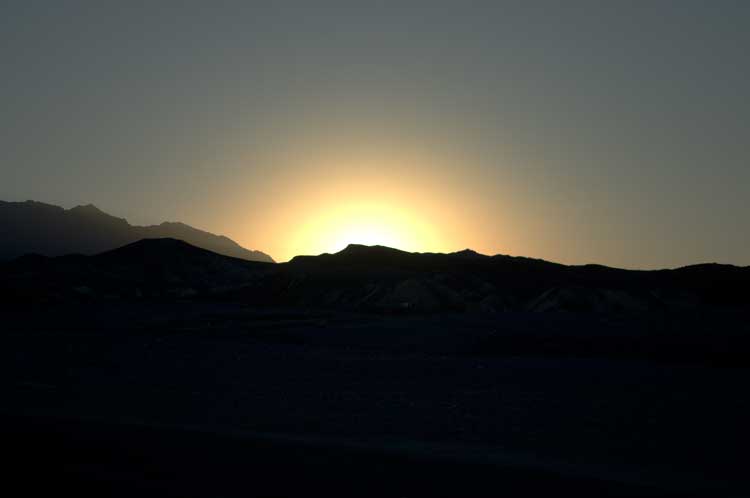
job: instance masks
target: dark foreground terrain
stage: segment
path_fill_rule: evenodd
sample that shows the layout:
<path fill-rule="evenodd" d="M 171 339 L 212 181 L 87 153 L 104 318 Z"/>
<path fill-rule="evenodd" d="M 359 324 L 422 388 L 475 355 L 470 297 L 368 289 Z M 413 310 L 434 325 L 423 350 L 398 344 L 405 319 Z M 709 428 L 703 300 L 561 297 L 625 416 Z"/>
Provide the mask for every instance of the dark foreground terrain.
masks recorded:
<path fill-rule="evenodd" d="M 382 314 L 170 299 L 166 301 L 116 301 L 3 308 L 0 338 L 1 419 L 5 482 L 22 485 L 27 497 L 49 490 L 87 496 L 574 496 L 750 496 L 747 474 L 747 422 L 750 418 L 747 313 L 738 309 L 629 314 L 503 312 Z"/>

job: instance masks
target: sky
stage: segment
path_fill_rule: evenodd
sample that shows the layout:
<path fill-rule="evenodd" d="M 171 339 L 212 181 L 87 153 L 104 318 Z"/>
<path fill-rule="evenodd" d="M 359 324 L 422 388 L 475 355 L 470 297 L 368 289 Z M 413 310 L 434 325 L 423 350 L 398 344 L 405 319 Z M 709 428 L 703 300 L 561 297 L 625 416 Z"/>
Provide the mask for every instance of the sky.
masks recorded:
<path fill-rule="evenodd" d="M 446 252 L 470 248 L 482 253 L 521 255 L 572 264 L 597 263 L 629 268 L 660 268 L 707 262 L 750 265 L 750 29 L 750 1 L 722 1 L 408 2 L 213 2 L 0 1 L 0 199 L 14 201 L 30 199 L 71 207 L 89 203 L 138 225 L 178 220 L 230 238 L 284 261 L 296 255 L 336 251 L 350 242 L 380 243 L 414 251 Z"/>

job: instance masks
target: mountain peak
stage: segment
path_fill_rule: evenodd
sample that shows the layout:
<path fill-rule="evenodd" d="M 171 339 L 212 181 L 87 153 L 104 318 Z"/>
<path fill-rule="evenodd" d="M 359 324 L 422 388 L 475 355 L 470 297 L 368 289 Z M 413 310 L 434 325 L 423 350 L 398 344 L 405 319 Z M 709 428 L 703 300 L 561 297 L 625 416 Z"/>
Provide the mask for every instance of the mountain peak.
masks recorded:
<path fill-rule="evenodd" d="M 163 227 L 184 228 L 193 228 L 188 225 L 184 223 L 181 222 L 165 221 L 158 225 L 159 227 Z"/>
<path fill-rule="evenodd" d="M 486 257 L 485 255 L 478 253 L 471 249 L 467 248 L 460 251 L 450 253 L 451 255 L 465 257 Z"/>
<path fill-rule="evenodd" d="M 398 254 L 406 254 L 406 252 L 402 250 L 380 245 L 367 245 L 354 243 L 350 243 L 342 250 L 336 253 L 338 255 L 375 255 Z"/>
<path fill-rule="evenodd" d="M 166 237 L 162 238 L 144 238 L 115 249 L 101 253 L 96 257 L 111 257 L 112 255 L 133 254 L 147 254 L 151 256 L 166 254 L 172 257 L 185 252 L 192 253 L 204 253 L 209 251 L 192 245 L 182 240 Z"/>
<path fill-rule="evenodd" d="M 69 210 L 72 213 L 83 213 L 87 214 L 106 215 L 105 213 L 93 204 L 88 204 L 84 205 L 79 205 L 74 207 Z"/>
<path fill-rule="evenodd" d="M 92 204 L 79 205 L 67 210 L 57 206 L 31 201 L 19 203 L 7 203 L 0 201 L 0 232 L 7 236 L 0 245 L 0 260 L 12 259 L 27 253 L 36 253 L 52 256 L 71 254 L 95 254 L 114 249 L 142 239 L 172 238 L 184 241 L 193 246 L 228 256 L 253 261 L 274 262 L 269 256 L 259 251 L 248 250 L 226 237 L 199 230 L 183 223 L 175 222 L 166 223 L 156 226 L 143 227 L 130 225 L 127 220 L 110 215 Z"/>

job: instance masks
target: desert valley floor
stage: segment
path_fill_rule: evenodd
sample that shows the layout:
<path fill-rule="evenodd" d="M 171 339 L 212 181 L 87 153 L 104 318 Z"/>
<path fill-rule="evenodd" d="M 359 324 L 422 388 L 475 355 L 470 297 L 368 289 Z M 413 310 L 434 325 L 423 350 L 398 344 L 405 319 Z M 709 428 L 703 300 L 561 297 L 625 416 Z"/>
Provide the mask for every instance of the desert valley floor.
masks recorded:
<path fill-rule="evenodd" d="M 383 496 L 455 495 L 461 490 L 471 495 L 570 490 L 581 496 L 741 496 L 748 490 L 742 456 L 746 449 L 742 429 L 750 418 L 750 404 L 745 394 L 750 374 L 728 346 L 741 331 L 725 329 L 741 321 L 731 312 L 680 317 L 547 313 L 392 315 L 249 307 L 233 303 L 176 302 L 164 303 L 115 303 L 5 312 L 0 351 L 4 403 L 1 410 L 6 448 L 25 477 L 31 469 L 50 479 L 18 477 L 31 487 L 80 479 L 82 492 L 183 496 L 238 496 L 303 494 L 307 485 L 323 486 L 330 496 L 361 495 Z M 661 346 L 677 328 L 692 346 L 676 352 Z M 726 330 L 723 349 L 721 334 L 712 334 L 713 349 L 700 341 L 708 330 Z"/>

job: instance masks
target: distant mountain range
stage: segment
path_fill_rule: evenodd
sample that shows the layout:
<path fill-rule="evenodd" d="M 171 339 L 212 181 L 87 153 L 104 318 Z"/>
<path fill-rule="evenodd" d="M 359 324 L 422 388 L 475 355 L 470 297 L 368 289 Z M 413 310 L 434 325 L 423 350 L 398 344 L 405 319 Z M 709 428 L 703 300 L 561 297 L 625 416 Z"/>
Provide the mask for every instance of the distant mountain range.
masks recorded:
<path fill-rule="evenodd" d="M 671 270 L 643 271 L 624 270 L 595 265 L 569 266 L 533 259 L 500 255 L 486 256 L 467 250 L 449 254 L 411 253 L 385 247 L 351 245 L 339 253 L 297 257 L 288 263 L 272 264 L 249 261 L 217 254 L 174 239 L 146 239 L 94 256 L 64 256 L 60 257 L 26 256 L 0 266 L 0 304 L 60 302 L 107 299 L 135 299 L 204 298 L 234 301 L 254 306 L 296 307 L 389 313 L 475 312 L 483 313 L 564 311 L 571 312 L 632 313 L 675 311 L 750 309 L 750 267 L 710 264 L 697 265 Z"/>
<path fill-rule="evenodd" d="M 0 202 L 0 260 L 8 260 L 27 254 L 38 254 L 46 256 L 58 256 L 70 254 L 92 255 L 126 245 L 141 239 L 152 238 L 173 238 L 219 254 L 252 261 L 274 262 L 272 258 L 263 252 L 245 249 L 229 238 L 196 229 L 186 224 L 167 222 L 152 226 L 132 226 L 124 219 L 109 215 L 92 205 L 79 206 L 66 210 L 57 206 L 34 201 L 16 202 Z"/>
<path fill-rule="evenodd" d="M 296 257 L 289 264 L 278 267 L 290 281 L 285 299 L 311 305 L 387 311 L 464 311 L 497 312 L 504 311 L 641 312 L 706 308 L 750 308 L 750 267 L 713 264 L 701 264 L 670 270 L 642 271 L 626 270 L 596 265 L 569 266 L 536 259 L 503 255 L 486 256 L 467 249 L 449 254 L 431 253 L 411 253 L 380 246 L 351 245 L 339 253 Z"/>

